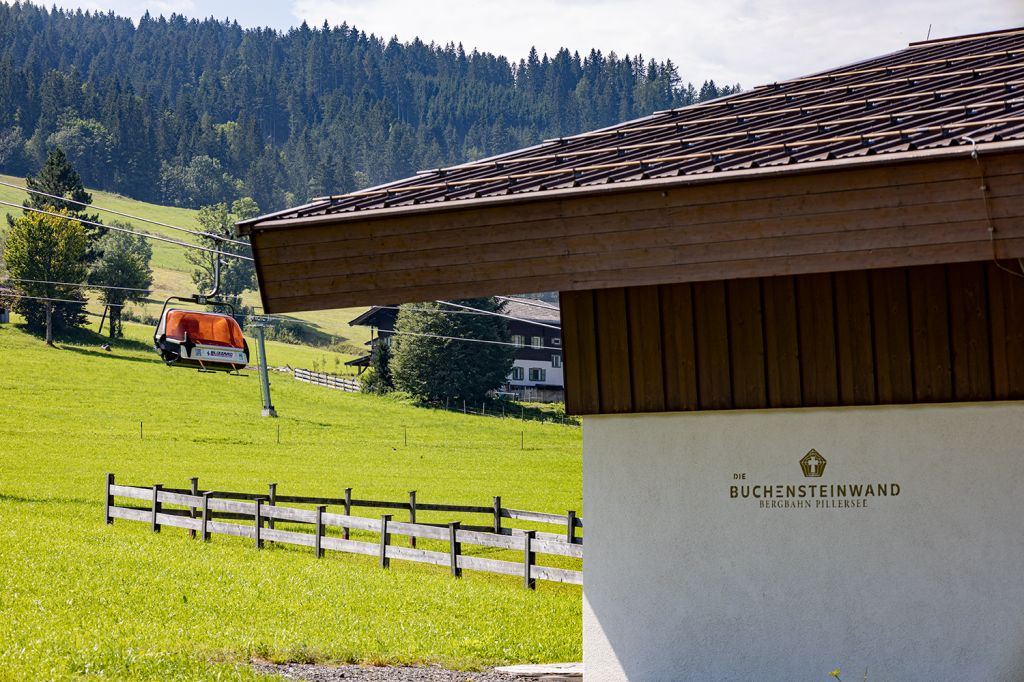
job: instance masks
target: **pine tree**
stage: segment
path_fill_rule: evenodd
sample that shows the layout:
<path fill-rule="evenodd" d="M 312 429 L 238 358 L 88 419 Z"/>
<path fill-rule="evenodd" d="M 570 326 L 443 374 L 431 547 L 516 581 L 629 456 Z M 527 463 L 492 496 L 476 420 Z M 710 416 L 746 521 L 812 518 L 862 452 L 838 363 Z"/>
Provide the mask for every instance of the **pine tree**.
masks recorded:
<path fill-rule="evenodd" d="M 477 402 L 482 401 L 489 392 L 500 387 L 511 371 L 514 349 L 509 345 L 437 338 L 474 339 L 509 343 L 510 339 L 508 324 L 504 318 L 485 314 L 452 314 L 451 309 L 438 303 L 419 303 L 401 306 L 395 326 L 396 331 L 412 333 L 392 337 L 395 348 L 390 364 L 395 387 L 425 401 L 438 401 L 447 398 Z M 504 305 L 492 297 L 457 301 L 464 305 L 492 312 L 500 312 Z"/>
<path fill-rule="evenodd" d="M 364 380 L 362 384 L 363 391 L 372 393 L 383 394 L 389 392 L 394 389 L 394 383 L 390 365 L 392 357 L 390 342 L 382 339 L 374 343 L 371 351 L 370 364 L 368 375 Z"/>
<path fill-rule="evenodd" d="M 56 146 L 48 155 L 38 174 L 26 176 L 26 186 L 30 190 L 28 199 L 22 203 L 28 208 L 64 213 L 71 217 L 99 224 L 99 215 L 87 213 L 86 206 L 92 203 L 92 195 L 86 191 L 80 176 L 60 148 Z M 89 244 L 85 257 L 86 262 L 92 262 L 100 255 L 95 243 L 106 233 L 106 229 L 95 225 L 83 225 Z M 14 219 L 8 215 L 8 225 L 13 225 Z M 34 190 L 51 196 L 33 193 Z M 32 213 L 25 209 L 24 214 Z"/>

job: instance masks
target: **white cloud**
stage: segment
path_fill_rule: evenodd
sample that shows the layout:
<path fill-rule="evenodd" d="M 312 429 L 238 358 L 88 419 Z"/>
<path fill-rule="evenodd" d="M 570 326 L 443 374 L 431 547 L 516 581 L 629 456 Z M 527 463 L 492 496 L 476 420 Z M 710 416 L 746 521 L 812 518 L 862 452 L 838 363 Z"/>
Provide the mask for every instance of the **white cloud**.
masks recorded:
<path fill-rule="evenodd" d="M 533 46 L 550 54 L 563 46 L 584 54 L 591 48 L 676 61 L 685 80 L 713 77 L 720 83 L 740 82 L 746 87 L 812 72 L 900 49 L 911 41 L 924 39 L 931 23 L 933 37 L 1004 28 L 1024 24 L 1023 0 L 975 0 L 967 10 L 962 0 L 702 0 L 638 2 L 634 0 L 512 0 L 293 0 L 292 15 L 311 24 L 347 22 L 367 32 L 408 41 L 417 36 L 430 43 L 462 42 L 468 52 L 474 47 L 518 60 Z"/>

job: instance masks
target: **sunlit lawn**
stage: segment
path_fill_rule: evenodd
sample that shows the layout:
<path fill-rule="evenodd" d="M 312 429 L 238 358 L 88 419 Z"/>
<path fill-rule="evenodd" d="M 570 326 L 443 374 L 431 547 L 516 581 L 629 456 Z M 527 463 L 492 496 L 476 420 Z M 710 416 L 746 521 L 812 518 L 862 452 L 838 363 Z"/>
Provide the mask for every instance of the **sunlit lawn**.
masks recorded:
<path fill-rule="evenodd" d="M 182 486 L 197 475 L 204 488 L 258 490 L 275 481 L 282 493 L 337 496 L 349 485 L 357 497 L 402 500 L 415 488 L 421 500 L 482 505 L 500 493 L 506 506 L 558 513 L 581 508 L 581 446 L 578 428 L 458 415 L 419 408 L 388 399 L 338 392 L 302 384 L 282 374 L 273 378 L 273 397 L 281 419 L 261 418 L 257 377 L 226 377 L 164 367 L 144 345 L 148 330 L 129 324 L 130 340 L 105 353 L 93 337 L 51 349 L 13 325 L 0 325 L 0 624 L 0 680 L 75 679 L 167 680 L 250 679 L 249 659 L 443 663 L 465 669 L 499 663 L 577 660 L 581 654 L 581 588 L 543 582 L 531 593 L 515 578 L 470 572 L 456 581 L 444 569 L 397 561 L 385 572 L 370 558 L 332 553 L 318 562 L 307 549 L 273 547 L 257 552 L 249 542 L 217 536 L 208 545 L 189 540 L 185 531 L 168 528 L 154 535 L 145 524 L 121 521 L 103 525 L 103 474 L 110 471 L 124 484 Z M 271 364 L 309 365 L 313 351 L 274 343 L 268 352 Z"/>

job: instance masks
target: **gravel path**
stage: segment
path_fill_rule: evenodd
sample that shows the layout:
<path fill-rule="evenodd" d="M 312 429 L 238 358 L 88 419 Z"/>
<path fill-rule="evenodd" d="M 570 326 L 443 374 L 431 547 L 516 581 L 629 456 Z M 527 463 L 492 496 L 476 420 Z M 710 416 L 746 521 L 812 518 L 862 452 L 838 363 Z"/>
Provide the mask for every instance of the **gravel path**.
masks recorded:
<path fill-rule="evenodd" d="M 259 662 L 253 662 L 253 666 L 257 671 L 270 674 L 275 673 L 288 679 L 309 682 L 335 682 L 339 680 L 352 680 L 370 682 L 516 682 L 522 678 L 493 671 L 481 672 L 458 672 L 435 667 L 375 667 L 351 665 L 339 666 L 330 666 L 306 664 L 278 664 Z"/>

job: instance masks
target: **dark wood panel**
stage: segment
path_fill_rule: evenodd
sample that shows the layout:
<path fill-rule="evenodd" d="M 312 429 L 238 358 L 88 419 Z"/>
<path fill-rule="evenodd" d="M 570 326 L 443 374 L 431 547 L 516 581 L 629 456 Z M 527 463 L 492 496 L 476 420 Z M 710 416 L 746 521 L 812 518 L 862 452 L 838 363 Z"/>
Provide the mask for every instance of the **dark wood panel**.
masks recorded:
<path fill-rule="evenodd" d="M 629 330 L 625 288 L 599 290 L 594 292 L 597 342 L 598 383 L 601 409 L 602 413 L 624 413 L 632 411 Z"/>
<path fill-rule="evenodd" d="M 765 351 L 760 280 L 756 279 L 730 280 L 727 285 L 729 320 L 729 340 L 733 403 L 734 408 L 759 408 L 765 406 L 767 395 L 764 355 Z"/>
<path fill-rule="evenodd" d="M 698 366 L 698 392 L 700 399 L 700 410 L 728 409 L 733 406 L 732 398 L 726 290 L 724 281 L 697 283 L 693 284 L 695 341 Z"/>
<path fill-rule="evenodd" d="M 762 285 L 764 309 L 765 355 L 767 390 L 767 407 L 797 407 L 802 405 L 801 371 L 795 282 L 793 277 L 772 277 L 763 279 Z"/>
<path fill-rule="evenodd" d="M 802 367 L 802 391 L 804 404 L 808 406 L 819 406 L 836 405 L 838 401 L 838 384 L 834 320 L 833 283 L 831 274 L 815 274 L 797 278 L 798 318 Z"/>
<path fill-rule="evenodd" d="M 563 360 L 567 411 L 572 414 L 594 414 L 600 412 L 600 400 L 597 378 L 598 369 L 596 343 L 597 334 L 594 313 L 594 300 L 592 291 L 561 292 L 560 299 L 562 330 Z"/>
<path fill-rule="evenodd" d="M 1005 261 L 1005 269 L 983 262 L 830 274 L 819 274 L 595 291 L 592 300 L 563 295 L 563 305 L 597 308 L 597 357 L 593 374 L 573 371 L 567 356 L 567 379 L 590 384 L 581 394 L 589 396 L 589 408 L 604 412 L 889 404 L 1024 398 L 1024 274 L 1016 276 L 1017 261 Z M 579 310 L 566 314 L 566 331 L 582 328 Z M 616 366 L 614 354 L 625 353 Z"/>
<path fill-rule="evenodd" d="M 1024 399 L 1024 311 L 1024 279 L 1021 264 L 1015 260 L 988 264 L 988 276 L 991 323 L 991 347 L 993 371 L 993 386 L 996 399 Z"/>
<path fill-rule="evenodd" d="M 910 320 L 907 279 L 907 271 L 902 269 L 873 270 L 869 275 L 872 296 L 874 356 L 876 371 L 877 402 L 885 404 L 914 402 L 914 380 L 912 354 L 910 338 Z"/>
<path fill-rule="evenodd" d="M 634 287 L 627 290 L 630 348 L 629 360 L 633 410 L 639 412 L 659 412 L 665 410 L 664 370 L 662 356 L 661 310 L 658 286 Z"/>
<path fill-rule="evenodd" d="M 839 272 L 834 275 L 837 358 L 839 381 L 839 403 L 846 405 L 859 405 L 874 404 L 876 396 L 874 357 L 872 338 L 872 321 L 870 292 L 867 272 L 863 271 Z"/>
<path fill-rule="evenodd" d="M 982 263 L 969 263 L 947 269 L 948 285 L 950 304 L 950 324 L 952 348 L 952 368 L 955 399 L 959 401 L 979 401 L 992 399 L 993 395 L 989 313 L 986 277 L 986 265 Z"/>
<path fill-rule="evenodd" d="M 938 265 L 913 268 L 908 271 L 912 350 L 915 380 L 915 402 L 939 402 L 952 400 L 953 396 L 951 349 L 949 327 L 949 305 L 945 267 Z"/>
<path fill-rule="evenodd" d="M 659 288 L 661 309 L 664 374 L 664 384 L 667 410 L 674 411 L 695 410 L 699 408 L 697 367 L 695 350 L 693 304 L 691 285 L 685 284 L 664 285 Z"/>

